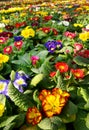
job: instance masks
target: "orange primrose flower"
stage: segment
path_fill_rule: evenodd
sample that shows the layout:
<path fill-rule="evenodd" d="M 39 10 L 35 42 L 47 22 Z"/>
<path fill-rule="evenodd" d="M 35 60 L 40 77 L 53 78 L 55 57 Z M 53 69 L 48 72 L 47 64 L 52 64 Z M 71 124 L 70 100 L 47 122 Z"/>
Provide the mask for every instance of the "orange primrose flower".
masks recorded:
<path fill-rule="evenodd" d="M 80 78 L 84 78 L 85 74 L 84 75 L 84 70 L 82 69 L 71 69 L 71 71 L 73 74 L 75 78 L 79 79 Z"/>
<path fill-rule="evenodd" d="M 28 108 L 26 115 L 27 122 L 30 124 L 34 125 L 38 124 L 41 120 L 42 119 L 42 115 L 36 107 L 31 107 L 33 108 Z"/>
<path fill-rule="evenodd" d="M 62 62 L 58 62 L 55 64 L 55 68 L 61 72 L 59 73 L 67 72 L 69 68 L 70 67 L 66 64 L 68 63 Z"/>
<path fill-rule="evenodd" d="M 61 99 L 60 95 L 57 94 L 56 96 L 52 94 L 48 95 L 42 102 L 42 104 L 43 110 L 47 117 L 51 117 L 56 114 L 60 114 L 62 110 L 63 107 L 61 105 Z"/>
<path fill-rule="evenodd" d="M 41 101 L 43 101 L 46 97 L 48 95 L 52 93 L 50 92 L 52 91 L 48 90 L 45 89 L 41 91 L 39 95 L 40 102 Z"/>
<path fill-rule="evenodd" d="M 52 89 L 52 90 L 51 94 L 47 95 L 44 99 L 43 101 L 42 99 L 42 104 L 43 110 L 48 118 L 49 117 L 50 117 L 56 114 L 60 114 L 63 108 L 68 100 L 68 99 L 70 96 L 70 94 L 65 91 L 63 91 L 59 88 L 56 88 Z"/>

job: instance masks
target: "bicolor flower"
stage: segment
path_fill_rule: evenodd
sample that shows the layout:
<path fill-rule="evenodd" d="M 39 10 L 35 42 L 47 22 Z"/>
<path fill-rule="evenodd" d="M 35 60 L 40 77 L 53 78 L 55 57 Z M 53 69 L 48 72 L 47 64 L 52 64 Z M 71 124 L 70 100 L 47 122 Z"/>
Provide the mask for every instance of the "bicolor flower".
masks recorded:
<path fill-rule="evenodd" d="M 4 37 L 0 37 L 0 44 L 4 44 L 6 42 L 6 38 Z"/>
<path fill-rule="evenodd" d="M 47 48 L 50 53 L 54 53 L 56 49 L 61 49 L 62 47 L 62 43 L 58 41 L 56 41 L 52 40 L 54 41 L 49 41 L 44 44 L 46 48 Z"/>
<path fill-rule="evenodd" d="M 39 110 L 35 107 L 31 107 L 33 108 L 28 108 L 26 115 L 26 119 L 28 123 L 34 125 L 38 124 L 41 120 L 42 119 L 42 115 Z"/>
<path fill-rule="evenodd" d="M 71 38 L 71 39 L 76 37 L 76 33 L 73 33 L 68 31 L 64 33 L 64 36 Z"/>
<path fill-rule="evenodd" d="M 71 69 L 72 74 L 73 74 L 76 79 L 80 79 L 84 78 L 85 74 L 83 69 Z"/>
<path fill-rule="evenodd" d="M 43 27 L 42 30 L 44 33 L 49 33 L 51 29 L 49 28 L 51 27 Z"/>
<path fill-rule="evenodd" d="M 56 41 L 49 41 L 45 43 L 45 46 L 51 54 L 52 53 L 56 50 Z"/>
<path fill-rule="evenodd" d="M 23 42 L 21 39 L 20 41 L 16 41 L 14 42 L 14 46 L 19 50 L 22 48 Z"/>
<path fill-rule="evenodd" d="M 54 72 L 50 72 L 49 76 L 50 74 L 50 77 L 54 77 L 56 75 L 56 71 L 52 71 Z"/>
<path fill-rule="evenodd" d="M 56 114 L 60 114 L 62 110 L 63 106 L 61 104 L 61 96 L 57 94 L 56 95 L 56 96 L 52 94 L 51 94 L 47 96 L 46 97 L 42 102 L 42 106 L 43 110 L 47 117 L 51 117 Z"/>
<path fill-rule="evenodd" d="M 62 73 L 67 72 L 69 68 L 68 64 L 64 62 L 57 62 L 55 65 L 56 70 L 59 70 L 61 74 Z"/>
<path fill-rule="evenodd" d="M 23 89 L 24 86 L 25 88 L 27 85 L 26 80 L 26 76 L 24 75 L 19 74 L 21 73 L 16 72 L 15 79 L 13 82 L 13 85 L 21 92 L 25 91 Z"/>
<path fill-rule="evenodd" d="M 8 96 L 8 88 L 9 80 L 0 80 L 0 94 L 4 94 L 4 95 Z"/>
<path fill-rule="evenodd" d="M 44 112 L 47 117 L 52 117 L 53 115 L 60 114 L 63 108 L 67 102 L 70 96 L 70 94 L 68 92 L 64 91 L 63 91 L 59 88 L 55 88 L 50 91 L 51 90 L 45 90 L 47 89 L 42 90 L 39 95 L 39 99 L 40 99 L 42 103 L 42 107 Z"/>
<path fill-rule="evenodd" d="M 40 101 L 43 101 L 46 97 L 47 96 L 52 93 L 50 92 L 52 91 L 44 89 L 39 93 L 39 97 Z"/>
<path fill-rule="evenodd" d="M 11 54 L 12 52 L 12 46 L 8 46 L 3 49 L 4 54 Z"/>

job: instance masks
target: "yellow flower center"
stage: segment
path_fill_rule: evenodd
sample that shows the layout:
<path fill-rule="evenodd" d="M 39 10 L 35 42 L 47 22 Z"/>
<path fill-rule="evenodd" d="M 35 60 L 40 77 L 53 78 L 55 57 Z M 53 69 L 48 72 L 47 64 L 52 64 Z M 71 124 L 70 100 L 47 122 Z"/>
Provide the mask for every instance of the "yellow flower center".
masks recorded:
<path fill-rule="evenodd" d="M 5 84 L 1 83 L 0 84 L 0 90 L 1 92 L 4 88 Z"/>
<path fill-rule="evenodd" d="M 22 85 L 24 81 L 22 80 L 24 79 L 19 79 L 18 81 L 17 79 L 17 84 L 20 85 Z"/>

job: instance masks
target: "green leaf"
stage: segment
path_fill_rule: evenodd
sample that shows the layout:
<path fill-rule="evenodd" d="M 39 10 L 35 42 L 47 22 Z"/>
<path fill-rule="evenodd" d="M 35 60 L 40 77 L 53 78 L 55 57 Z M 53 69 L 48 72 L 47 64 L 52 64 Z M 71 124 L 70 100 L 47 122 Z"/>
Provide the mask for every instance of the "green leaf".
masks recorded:
<path fill-rule="evenodd" d="M 18 116 L 19 115 L 15 115 L 15 116 L 4 117 L 3 119 L 3 116 L 1 120 L 0 118 L 0 128 L 7 126 L 15 120 Z"/>
<path fill-rule="evenodd" d="M 27 111 L 28 107 L 33 106 L 32 101 L 31 103 L 30 98 L 27 98 L 29 97 L 25 94 L 21 93 L 15 88 L 11 82 L 10 82 L 8 86 L 8 91 L 10 99 L 15 103 L 15 105 L 22 109 L 22 110 Z"/>
<path fill-rule="evenodd" d="M 51 56 L 47 58 L 46 58 L 40 68 L 39 67 L 40 72 L 46 75 L 48 75 L 51 69 L 51 65 L 49 61 L 52 57 Z"/>
<path fill-rule="evenodd" d="M 59 126 L 58 130 L 66 130 L 66 126 L 63 122 L 60 127 Z"/>
<path fill-rule="evenodd" d="M 16 122 L 16 126 L 14 127 L 18 128 L 24 123 L 25 119 L 26 113 L 20 113 L 17 117 L 15 121 Z"/>
<path fill-rule="evenodd" d="M 39 126 L 35 125 L 36 126 L 29 125 L 24 125 L 18 130 L 39 130 L 41 129 L 37 127 Z"/>
<path fill-rule="evenodd" d="M 15 73 L 16 74 L 14 70 L 12 70 L 10 76 L 11 81 L 14 81 L 15 77 Z"/>
<path fill-rule="evenodd" d="M 77 106 L 70 101 L 69 101 L 64 108 L 61 115 L 60 116 L 63 122 L 66 123 L 74 122 L 76 118 L 77 110 Z"/>
<path fill-rule="evenodd" d="M 0 104 L 1 102 L 4 106 L 6 102 L 6 98 L 5 95 L 1 94 L 0 95 Z"/>
<path fill-rule="evenodd" d="M 47 34 L 42 31 L 39 31 L 38 33 L 37 31 L 38 39 L 41 39 L 47 36 Z"/>
<path fill-rule="evenodd" d="M 88 75 L 83 78 L 85 79 L 79 82 L 81 84 L 89 84 L 89 75 Z"/>
<path fill-rule="evenodd" d="M 5 79 L 1 74 L 0 76 L 0 80 L 5 80 Z"/>
<path fill-rule="evenodd" d="M 61 90 L 66 90 L 66 85 L 64 83 L 63 79 L 61 75 L 59 75 L 57 81 L 57 86 L 56 87 L 63 89 Z"/>
<path fill-rule="evenodd" d="M 74 126 L 75 130 L 89 130 L 89 128 L 87 128 L 86 123 L 87 112 L 83 111 L 84 110 L 79 109 L 76 119 L 74 123 Z M 89 120 L 88 119 L 88 121 L 89 121 Z"/>
<path fill-rule="evenodd" d="M 77 107 L 73 102 L 69 101 L 68 102 L 65 106 L 63 110 L 63 114 L 64 113 L 68 115 L 73 115 L 77 113 L 78 109 Z"/>
<path fill-rule="evenodd" d="M 89 67 L 89 60 L 80 56 L 75 56 L 77 57 L 74 57 L 73 61 L 78 65 L 86 67 Z"/>
<path fill-rule="evenodd" d="M 41 74 L 38 74 L 32 78 L 31 83 L 30 85 L 35 86 L 44 78 L 44 75 L 40 73 Z"/>
<path fill-rule="evenodd" d="M 85 118 L 86 122 L 86 125 L 89 130 L 89 114 L 88 112 L 86 119 Z"/>
<path fill-rule="evenodd" d="M 88 99 L 86 104 L 84 105 L 84 109 L 88 111 L 89 111 L 89 99 Z"/>
<path fill-rule="evenodd" d="M 39 59 L 42 60 L 44 61 L 44 60 L 48 54 L 48 51 L 47 50 L 43 50 L 41 51 L 36 55 L 41 58 Z"/>
<path fill-rule="evenodd" d="M 2 129 L 4 130 L 13 130 L 13 129 L 16 124 L 17 123 L 13 122 L 9 124 Z"/>
<path fill-rule="evenodd" d="M 21 57 L 20 55 L 18 60 L 13 60 L 12 63 L 22 66 L 26 66 L 26 67 L 30 66 L 30 57 L 28 53 L 26 53 L 22 56 Z"/>
<path fill-rule="evenodd" d="M 87 88 L 80 87 L 79 89 L 78 87 L 78 95 L 79 93 L 86 102 L 87 102 L 89 97 L 89 90 L 85 89 Z"/>
<path fill-rule="evenodd" d="M 55 116 L 54 117 L 48 118 L 43 119 L 38 125 L 41 129 L 46 130 L 56 130 L 54 129 L 58 130 L 58 128 L 60 128 L 62 124 L 62 121 L 59 117 Z"/>
<path fill-rule="evenodd" d="M 33 97 L 34 101 L 35 101 L 39 104 L 41 104 L 40 99 L 39 101 L 38 94 L 39 94 L 38 90 L 35 90 L 33 94 Z"/>
<path fill-rule="evenodd" d="M 46 118 L 42 120 L 38 125 L 41 129 L 47 129 L 48 130 L 52 129 L 52 127 L 51 123 L 50 118 Z"/>

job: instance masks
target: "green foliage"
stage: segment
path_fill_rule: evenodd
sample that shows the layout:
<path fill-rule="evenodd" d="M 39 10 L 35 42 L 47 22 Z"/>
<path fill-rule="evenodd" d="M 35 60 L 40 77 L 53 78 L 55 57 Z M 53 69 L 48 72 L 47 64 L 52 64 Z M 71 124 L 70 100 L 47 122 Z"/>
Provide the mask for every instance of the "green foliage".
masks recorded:
<path fill-rule="evenodd" d="M 74 126 L 75 130 L 89 130 L 89 129 L 86 124 L 87 112 L 84 111 L 80 109 L 78 111 L 77 117 L 74 123 Z"/>
<path fill-rule="evenodd" d="M 15 88 L 11 82 L 10 82 L 8 86 L 8 91 L 10 99 L 15 103 L 15 105 L 22 109 L 22 110 L 27 111 L 28 107 L 34 106 L 33 105 L 31 101 L 30 102 L 30 97 L 27 97 L 29 96 L 22 94 L 24 93 L 21 93 Z"/>
<path fill-rule="evenodd" d="M 45 127 L 45 130 L 55 130 L 56 128 L 56 130 L 60 128 L 60 126 L 62 130 L 62 127 L 65 127 L 61 124 L 63 124 L 60 118 L 56 116 L 48 118 L 44 118 L 38 125 L 40 128 L 44 130 Z"/>
<path fill-rule="evenodd" d="M 80 56 L 77 56 L 73 58 L 73 61 L 78 65 L 86 67 L 89 67 L 89 60 Z"/>
<path fill-rule="evenodd" d="M 73 122 L 76 120 L 76 115 L 78 111 L 78 108 L 77 107 L 73 102 L 69 101 L 64 108 L 62 114 L 58 117 L 62 117 L 61 118 L 64 123 L 68 123 Z"/>

